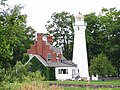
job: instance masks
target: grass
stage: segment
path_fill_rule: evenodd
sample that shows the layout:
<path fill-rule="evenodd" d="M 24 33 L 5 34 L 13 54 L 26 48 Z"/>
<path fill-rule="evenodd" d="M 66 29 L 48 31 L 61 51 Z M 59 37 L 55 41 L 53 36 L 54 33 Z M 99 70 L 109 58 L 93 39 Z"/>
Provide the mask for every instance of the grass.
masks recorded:
<path fill-rule="evenodd" d="M 57 86 L 50 86 L 47 84 L 45 82 L 43 83 L 43 82 L 31 82 L 31 83 L 26 83 L 22 87 L 16 90 L 120 90 L 120 88 L 97 88 L 97 89 L 94 88 L 80 88 L 80 87 L 57 87 Z M 86 82 L 85 81 L 73 81 L 76 84 L 77 83 L 78 84 L 78 82 L 81 82 L 82 84 L 86 84 Z M 65 81 L 65 83 L 69 84 L 68 83 L 71 83 L 71 81 Z M 52 81 L 52 82 L 59 82 L 60 83 L 60 81 Z M 49 82 L 51 82 L 51 81 L 47 81 L 47 83 Z M 112 81 L 112 82 L 117 82 L 117 81 Z M 97 81 L 96 82 L 94 81 L 95 84 Z M 111 82 L 111 81 L 108 81 L 108 82 Z M 64 82 L 63 80 L 62 82 Z M 104 85 L 106 85 L 105 83 Z M 100 82 L 100 81 L 99 81 Z M 118 81 L 119 82 L 119 81 Z M 72 83 L 73 84 L 73 83 Z"/>
<path fill-rule="evenodd" d="M 50 83 L 65 84 L 80 84 L 84 85 L 89 83 L 86 81 L 35 81 L 33 82 L 28 82 L 27 84 L 27 82 L 22 85 L 21 86 L 19 89 L 16 90 L 120 90 L 120 88 L 100 88 L 94 89 L 96 88 L 88 88 L 82 87 L 84 88 L 76 87 L 63 87 L 53 86 L 55 85 L 51 86 L 47 85 Z M 108 80 L 110 81 L 106 80 L 108 81 L 90 81 L 90 84 L 99 85 L 120 85 L 120 80 Z"/>
<path fill-rule="evenodd" d="M 120 80 L 107 80 L 105 81 L 90 81 L 89 85 L 90 84 L 99 85 L 120 85 Z M 83 84 L 88 84 L 88 81 L 46 81 L 47 83 L 51 83 L 64 84 L 80 84 L 85 85 Z"/>
<path fill-rule="evenodd" d="M 120 85 L 120 80 L 107 80 L 105 81 L 90 81 L 90 83 L 88 84 L 94 85 Z M 72 87 L 64 87 L 64 90 L 120 90 L 120 88 L 96 88 L 98 89 L 92 88 L 86 88 Z M 84 85 L 89 83 L 87 82 L 89 81 L 46 81 L 47 83 L 51 83 L 64 84 L 79 84 Z"/>
<path fill-rule="evenodd" d="M 100 88 L 96 89 L 92 88 L 81 88 L 75 87 L 77 88 L 71 87 L 65 87 L 64 90 L 120 90 L 120 88 Z"/>
<path fill-rule="evenodd" d="M 64 88 L 63 87 L 51 86 L 47 85 L 49 84 L 35 82 L 30 82 L 32 83 L 26 83 L 23 85 L 18 89 L 16 90 L 64 90 Z"/>

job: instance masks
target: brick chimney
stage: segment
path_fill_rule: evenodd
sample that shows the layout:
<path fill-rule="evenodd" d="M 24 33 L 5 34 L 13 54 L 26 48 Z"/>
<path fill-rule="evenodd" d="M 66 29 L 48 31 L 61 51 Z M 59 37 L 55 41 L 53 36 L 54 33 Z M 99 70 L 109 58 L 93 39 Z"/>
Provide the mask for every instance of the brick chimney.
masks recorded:
<path fill-rule="evenodd" d="M 52 36 L 48 35 L 50 36 L 47 36 L 47 42 L 51 44 L 52 44 L 53 40 L 52 41 Z"/>
<path fill-rule="evenodd" d="M 43 33 L 37 33 L 37 54 L 38 54 L 42 55 L 43 53 L 42 47 L 43 41 L 42 43 Z"/>
<path fill-rule="evenodd" d="M 43 33 L 37 33 L 37 39 L 40 38 L 44 37 L 43 36 Z"/>

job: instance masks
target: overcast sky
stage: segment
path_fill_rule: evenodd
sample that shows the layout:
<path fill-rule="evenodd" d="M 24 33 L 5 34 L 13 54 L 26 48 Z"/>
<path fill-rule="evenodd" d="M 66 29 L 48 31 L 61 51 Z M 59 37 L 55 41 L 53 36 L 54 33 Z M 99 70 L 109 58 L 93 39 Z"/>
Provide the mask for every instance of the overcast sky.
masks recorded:
<path fill-rule="evenodd" d="M 99 13 L 103 7 L 107 8 L 111 8 L 116 7 L 119 11 L 120 9 L 120 0 L 8 0 L 8 3 L 12 5 L 19 4 L 23 4 L 21 5 L 25 6 L 23 10 L 21 11 L 26 14 L 27 14 L 28 18 L 27 16 L 27 24 L 28 26 L 32 26 L 37 32 L 44 33 L 46 32 L 45 25 L 48 20 L 49 20 L 51 15 L 55 12 L 60 12 L 64 11 L 69 12 L 72 14 L 77 15 L 79 11 L 80 12 L 84 15 L 84 14 L 88 14 L 92 12 L 96 12 Z"/>

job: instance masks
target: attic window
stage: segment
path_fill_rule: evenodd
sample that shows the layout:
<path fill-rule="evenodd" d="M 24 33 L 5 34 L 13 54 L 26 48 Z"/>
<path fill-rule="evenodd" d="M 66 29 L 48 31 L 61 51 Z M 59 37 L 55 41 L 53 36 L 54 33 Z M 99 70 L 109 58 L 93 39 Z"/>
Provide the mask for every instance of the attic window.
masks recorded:
<path fill-rule="evenodd" d="M 59 57 L 59 53 L 58 52 L 56 58 L 58 61 Z"/>
<path fill-rule="evenodd" d="M 51 59 L 51 53 L 48 53 L 47 56 L 47 60 L 50 61 Z"/>

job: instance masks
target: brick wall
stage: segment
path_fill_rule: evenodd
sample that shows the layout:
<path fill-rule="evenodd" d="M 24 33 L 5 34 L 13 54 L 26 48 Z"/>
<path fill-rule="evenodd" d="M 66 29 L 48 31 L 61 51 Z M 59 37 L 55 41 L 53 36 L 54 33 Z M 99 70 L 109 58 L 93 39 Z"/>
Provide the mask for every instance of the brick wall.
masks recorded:
<path fill-rule="evenodd" d="M 37 33 L 37 41 L 34 41 L 34 45 L 31 45 L 30 49 L 27 50 L 27 53 L 30 54 L 35 54 L 40 55 L 45 59 L 47 60 L 47 54 L 50 53 L 51 53 L 51 61 L 54 62 L 61 61 L 56 59 L 57 55 L 56 53 L 51 50 L 49 45 L 47 45 L 45 41 L 43 41 L 42 37 L 43 39 L 43 34 L 41 33 Z M 51 45 L 52 43 L 52 36 L 47 36 L 47 43 L 48 41 Z M 60 59 L 62 55 L 63 54 L 59 54 Z"/>

